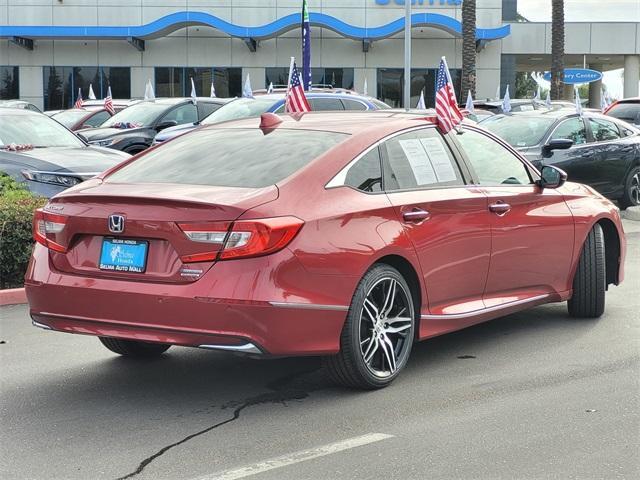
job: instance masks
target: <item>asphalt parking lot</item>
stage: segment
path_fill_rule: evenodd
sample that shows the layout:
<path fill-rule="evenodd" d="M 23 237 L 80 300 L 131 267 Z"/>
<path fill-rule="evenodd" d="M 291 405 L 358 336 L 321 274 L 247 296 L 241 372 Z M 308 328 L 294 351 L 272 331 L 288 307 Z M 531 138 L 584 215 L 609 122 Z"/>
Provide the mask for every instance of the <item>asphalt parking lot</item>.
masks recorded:
<path fill-rule="evenodd" d="M 374 392 L 349 391 L 332 386 L 324 376 L 316 359 L 255 360 L 195 349 L 173 348 L 161 360 L 129 361 L 106 351 L 95 338 L 48 332 L 31 327 L 25 305 L 0 308 L 0 477 L 4 479 L 233 479 L 315 479 L 336 478 L 437 479 L 640 478 L 640 226 L 639 222 L 625 221 L 629 245 L 625 284 L 609 290 L 605 315 L 596 321 L 570 319 L 565 304 L 546 305 L 416 345 L 407 369 L 390 388 Z"/>

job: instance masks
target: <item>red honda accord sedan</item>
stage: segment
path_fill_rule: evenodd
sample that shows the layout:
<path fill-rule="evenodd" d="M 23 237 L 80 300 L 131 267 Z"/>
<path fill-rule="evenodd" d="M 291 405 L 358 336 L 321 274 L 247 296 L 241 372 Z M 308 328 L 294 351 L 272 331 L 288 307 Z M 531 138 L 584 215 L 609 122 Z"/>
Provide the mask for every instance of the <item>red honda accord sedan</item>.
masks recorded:
<path fill-rule="evenodd" d="M 603 314 L 606 288 L 623 280 L 625 239 L 617 207 L 589 187 L 567 182 L 563 172 L 547 165 L 540 173 L 504 141 L 470 123 L 443 136 L 431 119 L 402 113 L 341 113 L 312 113 L 294 118 L 266 114 L 260 119 L 248 119 L 200 129 L 144 153 L 55 197 L 34 217 L 36 243 L 25 281 L 34 326 L 57 331 L 94 335 L 111 351 L 128 356 L 153 356 L 179 345 L 274 356 L 321 355 L 332 378 L 343 384 L 363 388 L 380 388 L 390 383 L 406 365 L 414 342 L 544 303 L 567 301 L 572 317 L 597 317 Z M 547 148 L 567 148 L 563 140 Z"/>

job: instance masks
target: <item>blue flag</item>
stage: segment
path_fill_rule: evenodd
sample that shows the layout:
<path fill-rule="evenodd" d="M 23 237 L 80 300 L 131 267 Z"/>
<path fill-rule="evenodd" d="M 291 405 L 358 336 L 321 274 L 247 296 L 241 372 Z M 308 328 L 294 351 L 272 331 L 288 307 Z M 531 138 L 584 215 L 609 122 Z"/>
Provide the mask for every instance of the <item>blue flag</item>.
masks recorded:
<path fill-rule="evenodd" d="M 302 46 L 303 68 L 302 77 L 304 90 L 309 91 L 311 87 L 311 82 L 312 78 L 311 71 L 311 49 L 310 26 L 309 14 L 306 0 L 303 0 L 302 11 Z"/>

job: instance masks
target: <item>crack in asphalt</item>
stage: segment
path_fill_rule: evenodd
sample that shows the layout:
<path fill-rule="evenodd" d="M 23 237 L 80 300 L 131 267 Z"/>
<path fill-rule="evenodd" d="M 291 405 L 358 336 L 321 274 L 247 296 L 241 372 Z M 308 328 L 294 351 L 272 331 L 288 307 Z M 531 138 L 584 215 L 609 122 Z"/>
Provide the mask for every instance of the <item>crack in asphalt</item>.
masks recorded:
<path fill-rule="evenodd" d="M 231 401 L 221 407 L 222 411 L 235 406 L 232 417 L 187 436 L 180 440 L 162 448 L 152 455 L 141 461 L 136 469 L 130 473 L 117 478 L 117 480 L 124 480 L 132 478 L 142 473 L 147 466 L 170 450 L 206 433 L 237 420 L 240 416 L 241 412 L 247 408 L 261 404 L 274 403 L 280 403 L 286 406 L 286 402 L 290 400 L 301 400 L 308 397 L 311 389 L 305 390 L 292 388 L 286 389 L 287 385 L 296 379 L 310 373 L 316 372 L 319 368 L 314 368 L 292 373 L 274 380 L 266 385 L 270 389 L 275 391 L 261 394 L 239 401 Z"/>

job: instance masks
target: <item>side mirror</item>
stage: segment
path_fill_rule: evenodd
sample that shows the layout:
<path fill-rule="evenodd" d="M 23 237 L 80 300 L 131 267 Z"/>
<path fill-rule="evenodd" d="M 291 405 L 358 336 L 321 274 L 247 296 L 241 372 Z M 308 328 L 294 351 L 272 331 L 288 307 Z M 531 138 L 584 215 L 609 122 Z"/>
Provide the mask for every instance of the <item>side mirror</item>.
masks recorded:
<path fill-rule="evenodd" d="M 167 128 L 175 126 L 177 126 L 177 122 L 174 120 L 165 120 L 167 121 L 163 121 L 156 125 L 156 131 L 160 131 Z"/>
<path fill-rule="evenodd" d="M 560 169 L 554 166 L 544 165 L 541 170 L 541 179 L 536 183 L 542 188 L 558 188 L 566 182 L 567 178 L 567 173 Z"/>
<path fill-rule="evenodd" d="M 554 139 L 545 144 L 542 148 L 542 154 L 543 158 L 547 158 L 551 156 L 553 150 L 563 150 L 571 148 L 573 145 L 573 141 L 569 139 Z"/>

